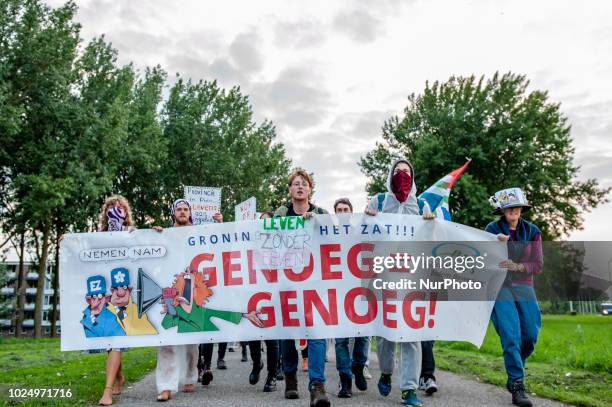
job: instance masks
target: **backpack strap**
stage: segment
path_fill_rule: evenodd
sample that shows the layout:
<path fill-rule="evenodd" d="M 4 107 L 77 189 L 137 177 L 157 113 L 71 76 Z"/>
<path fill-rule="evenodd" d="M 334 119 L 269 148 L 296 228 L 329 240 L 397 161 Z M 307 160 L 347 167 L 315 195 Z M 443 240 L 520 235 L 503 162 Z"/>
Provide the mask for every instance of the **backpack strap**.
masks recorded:
<path fill-rule="evenodd" d="M 288 208 L 286 205 L 282 205 L 275 211 L 274 216 L 275 217 L 284 217 L 286 216 L 288 212 Z"/>
<path fill-rule="evenodd" d="M 384 202 L 386 198 L 386 193 L 378 193 L 377 196 L 378 204 L 377 208 L 377 212 L 382 212 L 384 206 Z"/>

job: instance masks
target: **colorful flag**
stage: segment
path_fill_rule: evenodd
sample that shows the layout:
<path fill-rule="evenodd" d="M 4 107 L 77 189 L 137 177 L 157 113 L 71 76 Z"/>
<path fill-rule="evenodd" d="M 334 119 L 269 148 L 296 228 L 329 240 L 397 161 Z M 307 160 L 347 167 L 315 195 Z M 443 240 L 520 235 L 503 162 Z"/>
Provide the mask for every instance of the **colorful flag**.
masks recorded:
<path fill-rule="evenodd" d="M 433 185 L 423 192 L 417 197 L 418 202 L 421 213 L 435 213 L 436 217 L 451 221 L 451 217 L 449 209 L 449 197 L 451 188 L 470 163 L 472 159 L 467 159 L 467 162 L 461 167 L 456 169 L 439 180 Z"/>

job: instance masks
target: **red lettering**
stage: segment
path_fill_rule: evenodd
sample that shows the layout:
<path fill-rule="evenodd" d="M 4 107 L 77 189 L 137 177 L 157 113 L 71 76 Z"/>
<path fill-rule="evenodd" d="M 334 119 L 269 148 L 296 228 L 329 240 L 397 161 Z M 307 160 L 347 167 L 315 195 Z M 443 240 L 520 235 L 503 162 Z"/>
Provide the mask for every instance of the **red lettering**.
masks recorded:
<path fill-rule="evenodd" d="M 231 261 L 234 259 L 240 259 L 240 252 L 236 251 L 231 251 L 229 252 L 222 252 L 223 267 L 224 283 L 225 286 L 236 285 L 242 285 L 242 277 L 234 277 L 232 273 L 240 272 L 241 268 L 240 263 L 235 263 Z"/>
<path fill-rule="evenodd" d="M 285 276 L 291 281 L 295 282 L 299 282 L 304 281 L 309 278 L 312 274 L 314 269 L 314 259 L 311 253 L 309 263 L 306 267 L 304 267 L 301 273 L 295 273 L 292 269 L 288 268 L 284 269 Z M 264 272 L 264 270 L 261 271 Z"/>
<path fill-rule="evenodd" d="M 195 256 L 192 260 L 189 267 L 190 271 L 197 272 L 199 268 L 202 263 L 207 261 L 212 262 L 214 258 L 214 254 L 210 253 L 202 253 Z M 217 283 L 216 273 L 216 269 L 213 265 L 213 267 L 207 267 L 202 269 L 201 271 L 205 276 L 205 280 L 207 280 L 207 287 L 214 287 Z"/>
<path fill-rule="evenodd" d="M 265 319 L 260 317 L 264 327 L 270 327 L 275 325 L 275 314 L 273 306 L 265 306 L 258 309 L 257 307 L 259 302 L 263 300 L 271 301 L 272 295 L 270 292 L 258 292 L 252 296 L 249 300 L 247 307 L 248 312 L 257 311 L 267 316 Z"/>
<path fill-rule="evenodd" d="M 303 290 L 304 304 L 304 314 L 306 326 L 313 326 L 314 322 L 313 313 L 313 304 L 326 325 L 337 325 L 338 321 L 336 291 L 335 289 L 327 289 L 329 307 L 326 309 L 316 290 Z"/>
<path fill-rule="evenodd" d="M 290 313 L 297 312 L 297 304 L 293 303 L 289 304 L 289 300 L 297 298 L 297 291 L 279 291 L 282 320 L 283 327 L 292 326 L 299 326 L 299 320 L 295 318 L 291 318 Z"/>
<path fill-rule="evenodd" d="M 396 313 L 396 305 L 387 301 L 390 299 L 397 299 L 397 292 L 390 290 L 382 290 L 382 300 L 383 306 L 382 304 L 383 314 L 383 322 L 384 326 L 392 328 L 397 328 L 397 321 L 389 318 L 387 314 Z"/>
<path fill-rule="evenodd" d="M 322 280 L 342 279 L 342 271 L 331 271 L 331 266 L 341 264 L 341 258 L 336 256 L 337 257 L 331 257 L 331 252 L 338 252 L 342 249 L 340 244 L 322 244 L 320 246 L 321 266 Z"/>
<path fill-rule="evenodd" d="M 251 250 L 247 250 L 247 265 L 249 280 L 249 284 L 256 284 L 256 271 L 253 265 L 253 251 Z"/>
<path fill-rule="evenodd" d="M 405 296 L 403 301 L 402 308 L 403 316 L 406 323 L 409 327 L 415 329 L 419 329 L 424 327 L 426 311 L 426 308 L 422 306 L 415 307 L 415 312 L 419 319 L 414 319 L 412 313 L 412 305 L 413 301 L 417 300 L 421 300 L 421 301 L 425 299 L 425 294 L 422 292 L 412 292 Z"/>
<path fill-rule="evenodd" d="M 348 319 L 352 322 L 358 324 L 366 324 L 373 321 L 376 317 L 377 311 L 377 300 L 375 294 L 370 290 L 364 287 L 355 287 L 348 291 L 344 300 L 344 308 Z M 358 296 L 365 296 L 369 307 L 367 311 L 363 316 L 358 314 L 355 309 L 355 301 Z"/>
<path fill-rule="evenodd" d="M 248 269 L 249 277 L 249 284 L 257 284 L 256 271 L 253 264 L 253 251 L 248 249 L 247 254 Z M 278 282 L 278 275 L 277 270 L 273 269 L 260 269 L 261 272 L 268 283 L 273 283 Z"/>
<path fill-rule="evenodd" d="M 348 268 L 351 273 L 356 277 L 361 279 L 372 278 L 375 274 L 373 270 L 373 262 L 372 257 L 363 257 L 362 255 L 361 264 L 367 266 L 365 270 L 361 269 L 358 264 L 357 260 L 360 253 L 364 252 L 373 253 L 375 246 L 370 243 L 360 243 L 351 247 L 348 253 L 347 260 Z"/>

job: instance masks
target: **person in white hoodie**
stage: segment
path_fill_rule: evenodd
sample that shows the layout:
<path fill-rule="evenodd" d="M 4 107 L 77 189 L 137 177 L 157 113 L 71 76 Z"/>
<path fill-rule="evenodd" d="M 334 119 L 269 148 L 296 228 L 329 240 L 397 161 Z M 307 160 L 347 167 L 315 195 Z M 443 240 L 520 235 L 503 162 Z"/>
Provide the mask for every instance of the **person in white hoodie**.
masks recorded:
<path fill-rule="evenodd" d="M 391 164 L 387 182 L 388 192 L 380 193 L 373 196 L 365 210 L 366 214 L 373 216 L 380 212 L 410 215 L 420 215 L 417 199 L 417 189 L 414 180 L 414 170 L 409 161 L 402 159 Z M 422 402 L 417 398 L 416 391 L 418 387 L 421 365 L 421 351 L 420 342 L 402 342 L 400 346 L 400 387 L 402 398 L 402 405 L 421 406 Z M 377 353 L 380 365 L 381 375 L 378 384 L 378 388 L 381 395 L 386 396 L 391 393 L 391 378 L 394 368 L 396 343 L 381 337 L 377 337 Z M 434 215 L 428 212 L 423 217 L 427 219 L 433 219 Z"/>

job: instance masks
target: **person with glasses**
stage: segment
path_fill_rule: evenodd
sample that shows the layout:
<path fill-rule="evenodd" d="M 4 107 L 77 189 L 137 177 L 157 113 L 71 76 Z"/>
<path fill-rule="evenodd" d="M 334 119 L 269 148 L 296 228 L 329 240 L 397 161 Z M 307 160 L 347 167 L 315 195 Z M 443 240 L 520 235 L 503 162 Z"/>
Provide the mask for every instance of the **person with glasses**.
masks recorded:
<path fill-rule="evenodd" d="M 314 184 L 311 175 L 302 169 L 297 169 L 291 173 L 288 179 L 288 187 L 291 201 L 279 207 L 274 213 L 274 217 L 301 216 L 308 220 L 317 214 L 328 214 L 326 210 L 315 205 L 309 200 Z M 326 339 L 309 339 L 307 347 L 308 351 L 308 365 L 310 400 L 310 405 L 314 407 L 328 407 L 330 402 L 325 390 L 325 367 Z M 297 376 L 298 360 L 298 354 L 294 340 L 281 340 L 281 346 L 283 370 L 285 375 L 285 399 L 299 399 Z"/>

